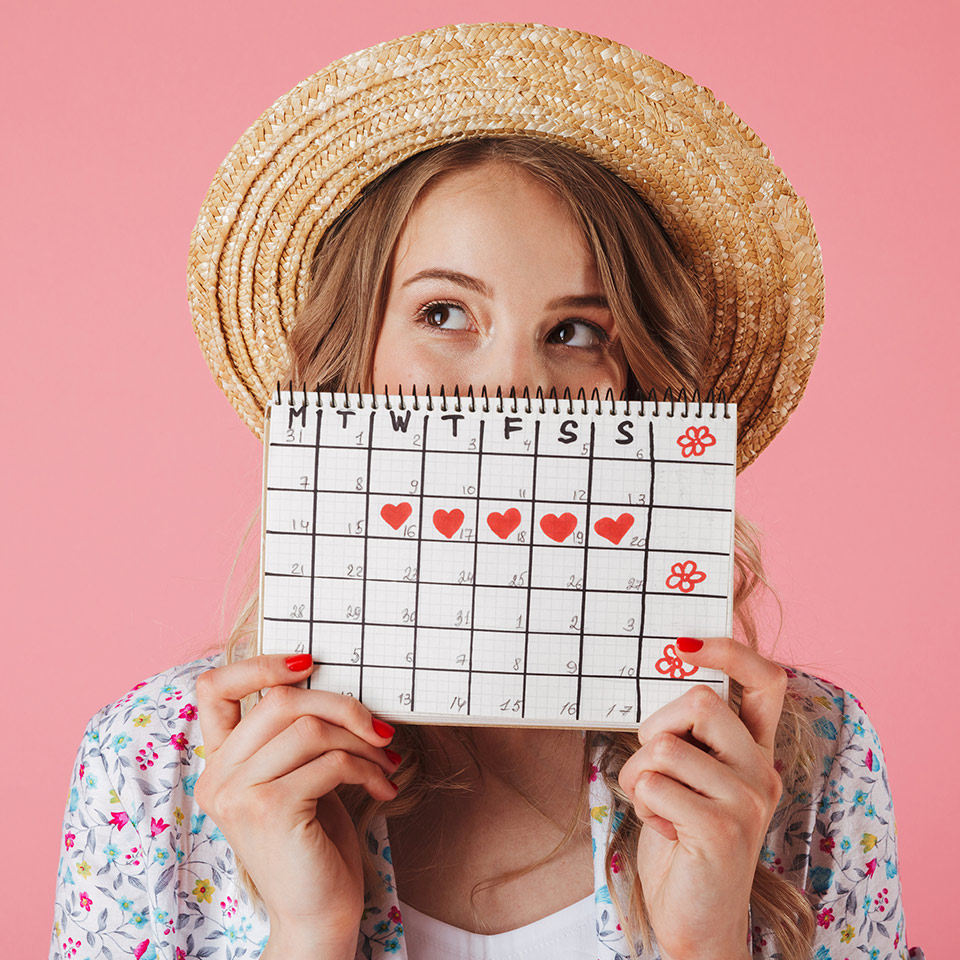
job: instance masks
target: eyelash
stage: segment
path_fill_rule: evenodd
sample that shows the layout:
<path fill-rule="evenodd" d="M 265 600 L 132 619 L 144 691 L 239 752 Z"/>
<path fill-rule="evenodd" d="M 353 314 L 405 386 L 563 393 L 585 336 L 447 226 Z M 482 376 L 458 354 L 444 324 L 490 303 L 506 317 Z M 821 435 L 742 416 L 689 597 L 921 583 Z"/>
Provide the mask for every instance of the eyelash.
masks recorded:
<path fill-rule="evenodd" d="M 444 306 L 454 306 L 466 312 L 466 308 L 461 304 L 455 301 L 432 300 L 422 305 L 414 315 L 414 321 L 423 324 L 440 333 L 452 333 L 457 331 L 448 331 L 427 322 L 426 318 L 433 308 Z M 574 322 L 583 324 L 592 330 L 598 338 L 599 342 L 592 347 L 582 347 L 574 349 L 603 349 L 611 342 L 611 338 L 602 327 L 582 318 L 571 318 L 560 323 Z M 552 345 L 561 346 L 566 346 L 558 343 Z"/>

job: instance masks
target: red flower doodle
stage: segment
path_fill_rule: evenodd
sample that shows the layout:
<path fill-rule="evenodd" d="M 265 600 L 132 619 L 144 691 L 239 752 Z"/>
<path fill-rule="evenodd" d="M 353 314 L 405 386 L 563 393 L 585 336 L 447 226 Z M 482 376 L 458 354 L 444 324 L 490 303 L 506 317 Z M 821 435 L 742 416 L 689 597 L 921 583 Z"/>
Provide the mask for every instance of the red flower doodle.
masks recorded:
<path fill-rule="evenodd" d="M 677 441 L 681 448 L 683 458 L 702 455 L 707 447 L 712 446 L 716 443 L 716 438 L 711 434 L 708 426 L 691 426 L 686 431 Z"/>
<path fill-rule="evenodd" d="M 407 502 L 402 502 L 398 504 L 385 504 L 381 509 L 380 513 L 382 518 L 395 530 L 399 528 L 411 514 L 412 510 L 411 504 Z"/>
<path fill-rule="evenodd" d="M 695 561 L 690 560 L 671 565 L 671 573 L 664 582 L 669 589 L 678 589 L 682 592 L 687 593 L 691 592 L 696 584 L 702 582 L 706 579 L 706 574 L 698 570 Z"/>
<path fill-rule="evenodd" d="M 656 661 L 655 667 L 657 671 L 674 679 L 681 679 L 690 676 L 696 672 L 698 667 L 691 664 L 689 669 L 685 669 L 686 665 L 680 657 L 674 645 L 668 644 L 663 647 L 663 657 Z"/>
<path fill-rule="evenodd" d="M 462 510 L 456 509 L 449 511 L 438 509 L 433 513 L 433 523 L 437 530 L 444 536 L 449 539 L 455 534 L 462 524 L 464 520 L 464 514 Z"/>

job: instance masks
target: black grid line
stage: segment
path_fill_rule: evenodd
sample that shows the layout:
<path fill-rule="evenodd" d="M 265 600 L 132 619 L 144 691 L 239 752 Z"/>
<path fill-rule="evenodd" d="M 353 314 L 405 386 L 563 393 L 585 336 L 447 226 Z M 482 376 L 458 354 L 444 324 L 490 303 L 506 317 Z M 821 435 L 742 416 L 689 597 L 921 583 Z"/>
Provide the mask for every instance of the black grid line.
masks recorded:
<path fill-rule="evenodd" d="M 645 548 L 647 552 L 704 556 L 728 556 L 727 551 L 717 551 L 670 548 Z M 309 536 L 309 534 L 283 530 L 266 530 L 268 534 L 279 536 Z M 594 542 L 589 549 L 597 551 L 625 551 L 621 546 L 605 546 Z M 265 575 L 275 577 L 304 578 L 303 574 L 284 573 L 279 571 L 267 571 Z M 569 544 L 542 543 L 537 545 L 538 549 L 571 549 Z M 368 537 L 369 540 L 398 540 L 406 543 L 407 538 L 372 535 Z M 402 578 L 370 578 L 372 582 L 411 582 Z M 322 536 L 356 539 L 357 534 L 344 534 L 326 533 Z M 482 583 L 478 586 L 501 586 L 505 588 L 514 586 L 510 584 Z M 449 581 L 424 581 L 424 583 L 438 585 L 451 582 Z M 325 579 L 360 579 L 348 577 L 336 577 L 328 574 Z M 536 589 L 568 589 L 542 586 Z M 456 499 L 469 499 L 461 496 Z M 491 545 L 496 541 L 489 541 Z"/>
<path fill-rule="evenodd" d="M 481 420 L 479 424 L 479 433 L 477 457 L 477 491 L 478 497 L 475 524 L 476 535 L 474 541 L 473 573 L 472 577 L 470 625 L 469 664 L 467 696 L 467 714 L 471 715 L 472 695 L 473 660 L 475 633 L 475 603 L 476 599 L 478 550 L 480 541 L 479 530 L 480 526 L 479 505 L 479 496 L 481 492 L 483 444 L 485 421 Z"/>
<path fill-rule="evenodd" d="M 368 439 L 367 466 L 365 487 L 363 564 L 363 582 L 361 598 L 360 655 L 360 662 L 358 692 L 358 700 L 363 701 L 363 687 L 365 656 L 366 600 L 368 577 L 367 578 L 368 565 L 370 486 L 375 411 L 371 410 L 368 427 Z"/>
<path fill-rule="evenodd" d="M 698 556 L 715 556 L 724 557 L 728 555 L 725 551 L 682 550 L 665 548 L 651 548 L 648 552 L 652 554 L 659 553 L 678 554 Z M 476 587 L 510 590 L 525 590 L 528 586 L 506 583 L 478 582 Z M 640 593 L 640 588 L 585 587 L 586 592 L 619 593 Z M 309 579 L 305 574 L 289 573 L 278 571 L 265 571 L 265 577 L 284 579 Z M 407 583 L 412 582 L 409 578 L 399 577 L 368 577 L 369 583 Z M 423 579 L 422 584 L 430 586 L 443 586 L 460 585 L 458 581 L 446 580 L 435 581 Z M 361 577 L 325 574 L 322 579 L 331 580 L 357 581 Z M 546 585 L 538 585 L 534 589 L 543 590 L 569 591 L 570 587 L 558 587 Z M 400 542 L 407 542 L 406 538 L 386 538 L 370 537 L 369 540 L 396 540 Z M 618 547 L 606 547 L 591 545 L 590 550 L 616 550 Z M 704 593 L 691 594 L 681 593 L 680 596 L 718 596 Z M 554 544 L 538 544 L 537 548 L 554 547 Z M 674 592 L 661 591 L 662 595 L 679 595 Z M 653 593 L 658 591 L 647 591 Z"/>
<path fill-rule="evenodd" d="M 584 548 L 583 569 L 581 586 L 582 590 L 580 624 L 580 631 L 577 682 L 576 719 L 580 720 L 582 682 L 583 676 L 583 655 L 585 624 L 587 572 L 589 552 L 589 541 L 592 483 L 594 458 L 593 457 L 595 437 L 595 423 L 591 421 L 590 426 L 589 452 L 586 503 L 586 518 L 584 534 Z"/>
<path fill-rule="evenodd" d="M 318 409 L 317 414 L 316 431 L 314 447 L 313 492 L 313 506 L 311 524 L 311 560 L 309 613 L 308 636 L 308 649 L 312 660 L 314 648 L 314 606 L 316 575 L 316 538 L 317 524 L 318 492 L 320 437 L 323 409 Z"/>
<path fill-rule="evenodd" d="M 470 627 L 458 627 L 428 625 L 423 626 L 423 630 L 464 633 L 469 631 Z M 482 634 L 515 634 L 519 636 L 522 631 L 513 631 L 496 628 L 477 628 L 476 632 Z M 264 616 L 264 622 L 302 624 L 303 620 L 292 618 Z M 586 635 L 593 638 L 608 639 L 623 639 L 623 634 L 611 634 L 588 631 Z M 562 636 L 556 630 L 530 630 L 531 636 Z M 648 634 L 644 639 L 676 641 L 676 636 Z M 354 625 L 344 621 L 319 619 L 317 623 L 335 626 Z M 381 623 L 369 622 L 370 627 L 395 627 L 394 623 Z M 511 676 L 521 676 L 515 670 L 505 671 Z M 632 679 L 632 677 L 620 678 L 607 674 L 606 677 L 612 679 Z M 333 661 L 316 660 L 317 663 L 333 663 Z M 574 673 L 561 674 L 573 678 Z M 346 665 L 355 667 L 358 665 L 354 662 Z M 714 597 L 711 599 L 723 599 L 723 597 Z M 413 630 L 411 626 L 403 629 Z M 398 663 L 397 670 L 402 667 Z M 444 668 L 452 670 L 456 668 Z"/>
<path fill-rule="evenodd" d="M 668 590 L 646 590 L 648 596 L 666 596 L 696 599 L 726 599 L 728 595 L 697 592 L 679 592 Z M 583 587 L 583 593 L 592 593 L 632 595 L 643 594 L 644 590 L 632 588 Z M 480 583 L 475 585 L 482 589 L 513 590 L 521 591 L 530 589 L 526 586 L 503 584 Z M 433 586 L 456 586 L 460 584 L 451 581 L 439 581 L 421 580 L 422 585 Z M 571 588 L 542 585 L 532 588 L 540 591 L 569 592 Z M 273 573 L 268 572 L 265 576 L 294 579 L 307 579 L 301 575 Z M 317 579 L 357 582 L 360 577 L 345 577 L 323 576 Z M 412 581 L 387 579 L 369 578 L 370 583 L 408 583 Z M 523 633 L 523 629 L 503 630 L 499 632 Z M 342 621 L 347 625 L 351 621 Z M 469 629 L 469 627 L 451 629 Z M 287 619 L 285 618 L 267 618 L 271 619 Z"/>
<path fill-rule="evenodd" d="M 652 420 L 649 426 L 650 461 L 649 511 L 648 512 L 644 554 L 643 577 L 641 588 L 641 612 L 638 636 L 638 646 L 636 676 L 636 722 L 640 723 L 641 709 L 641 693 L 640 686 L 641 662 L 643 650 L 646 608 L 646 598 L 648 594 L 648 569 L 649 551 L 648 546 L 650 542 L 654 501 L 655 470 L 654 431 Z"/>
<path fill-rule="evenodd" d="M 446 666 L 436 667 L 421 664 L 415 668 L 417 673 L 446 673 L 461 676 L 464 670 Z M 389 663 L 380 664 L 372 663 L 367 665 L 371 669 L 414 672 L 414 666 Z M 497 670 L 487 668 L 474 670 L 477 675 L 517 677 L 518 672 L 508 669 Z M 551 677 L 572 679 L 574 674 L 546 671 L 529 671 L 528 675 L 532 677 Z M 357 668 L 354 662 L 329 661 L 319 661 L 322 665 L 330 667 L 344 667 Z M 612 680 L 610 673 L 583 673 L 583 679 Z M 697 683 L 712 684 L 722 687 L 724 679 L 697 678 Z M 658 681 L 664 679 L 651 674 L 642 679 Z"/>
<path fill-rule="evenodd" d="M 537 455 L 539 443 L 540 420 L 534 422 L 534 439 L 530 507 L 530 543 L 528 555 L 527 584 L 527 600 L 524 619 L 524 633 L 523 674 L 521 700 L 521 717 L 525 718 L 526 711 L 527 671 L 529 649 L 530 627 L 530 611 L 533 588 L 533 563 L 535 532 L 535 512 L 537 471 L 538 459 Z"/>
<path fill-rule="evenodd" d="M 455 633 L 469 633 L 473 626 L 454 626 L 427 623 L 420 625 L 421 629 L 435 631 L 439 630 Z M 491 628 L 476 628 L 476 633 L 509 634 L 519 636 L 525 632 L 519 629 Z M 264 616 L 265 621 L 277 623 L 303 623 L 299 618 Z M 536 636 L 567 636 L 560 630 L 529 630 L 530 634 Z M 319 619 L 315 623 L 338 626 L 356 626 L 352 621 Z M 620 633 L 611 634 L 595 631 L 585 631 L 588 636 L 618 639 L 622 639 L 624 635 Z M 393 627 L 398 625 L 390 622 L 383 623 L 368 621 L 367 625 L 373 627 Z M 726 599 L 725 595 L 698 594 L 702 599 Z M 675 596 L 675 594 L 650 591 L 649 596 Z M 594 590 L 593 592 L 613 593 L 613 591 Z M 570 637 L 577 635 L 571 630 Z M 406 629 L 413 629 L 402 625 Z"/>
<path fill-rule="evenodd" d="M 733 513 L 729 507 L 700 507 L 679 503 L 659 503 L 655 505 L 657 510 L 690 510 L 705 513 Z M 596 507 L 615 507 L 622 510 L 625 506 L 628 510 L 644 510 L 653 505 L 644 503 L 624 503 L 619 500 L 595 500 L 592 504 Z M 481 497 L 476 494 L 453 494 L 457 500 L 492 500 L 499 503 L 525 503 L 522 497 Z M 290 493 L 303 493 L 303 487 L 268 487 L 269 492 Z M 319 490 L 318 493 L 338 493 L 356 496 L 360 491 L 340 490 Z M 378 497 L 391 495 L 392 491 L 380 490 L 375 492 Z M 560 500 L 543 499 L 542 503 L 562 503 Z M 630 463 L 650 463 L 650 460 L 631 460 Z M 586 457 L 567 457 L 568 460 L 586 460 Z M 286 530 L 268 530 L 267 533 L 286 533 Z M 447 450 L 432 450 L 431 453 L 447 453 Z M 340 536 L 350 536 L 350 534 L 340 534 Z M 355 447 L 346 447 L 348 451 Z M 476 456 L 471 449 L 471 456 Z"/>
<path fill-rule="evenodd" d="M 659 462 L 665 464 L 675 463 L 696 466 L 722 466 L 726 467 L 735 466 L 734 462 L 679 458 L 669 458 L 661 457 Z M 337 450 L 356 449 L 356 445 L 346 444 L 323 444 L 323 448 Z M 572 455 L 561 453 L 557 454 L 543 453 L 539 455 L 541 459 L 570 459 Z M 271 443 L 270 446 L 283 447 L 293 449 L 300 447 L 311 447 L 311 444 L 282 443 Z M 623 458 L 599 454 L 595 456 L 595 461 L 607 461 L 622 462 Z M 444 453 L 467 456 L 474 456 L 474 450 L 443 450 Z M 376 451 L 395 452 L 403 449 L 395 447 L 374 447 Z M 525 457 L 532 458 L 534 453 L 519 452 L 509 454 L 513 457 Z M 649 462 L 648 458 L 638 458 L 630 461 L 637 464 Z M 576 458 L 586 460 L 586 455 Z"/>
<path fill-rule="evenodd" d="M 417 531 L 417 561 L 416 568 L 417 578 L 416 583 L 413 616 L 413 644 L 412 659 L 413 671 L 411 675 L 410 702 L 410 710 L 412 714 L 415 710 L 415 688 L 417 660 L 417 637 L 419 625 L 419 606 L 420 572 L 423 538 L 423 518 L 427 440 L 427 430 L 429 418 L 429 414 L 424 414 L 423 423 L 421 458 L 421 476 L 418 490 L 419 498 L 418 524 Z"/>

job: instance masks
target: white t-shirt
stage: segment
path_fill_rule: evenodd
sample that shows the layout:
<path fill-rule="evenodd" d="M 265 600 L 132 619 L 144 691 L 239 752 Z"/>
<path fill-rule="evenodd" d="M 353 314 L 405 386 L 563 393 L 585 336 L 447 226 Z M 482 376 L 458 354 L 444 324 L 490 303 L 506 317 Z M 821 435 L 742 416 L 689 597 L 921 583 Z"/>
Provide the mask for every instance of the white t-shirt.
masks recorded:
<path fill-rule="evenodd" d="M 513 930 L 490 935 L 469 932 L 431 917 L 400 901 L 399 907 L 409 960 L 529 960 L 546 956 L 553 960 L 591 960 L 596 957 L 597 943 L 596 939 L 594 894 L 589 896 L 550 915 Z"/>

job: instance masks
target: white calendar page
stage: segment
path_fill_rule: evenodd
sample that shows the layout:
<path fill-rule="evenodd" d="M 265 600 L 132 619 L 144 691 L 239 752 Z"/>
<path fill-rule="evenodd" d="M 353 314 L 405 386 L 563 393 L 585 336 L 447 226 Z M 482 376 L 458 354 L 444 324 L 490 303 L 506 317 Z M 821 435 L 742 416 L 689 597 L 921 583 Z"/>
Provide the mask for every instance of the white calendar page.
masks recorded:
<path fill-rule="evenodd" d="M 731 635 L 736 414 L 734 404 L 498 399 L 415 400 L 408 396 L 296 393 L 276 398 L 266 411 L 260 646 L 263 653 L 310 653 L 317 665 L 308 686 L 355 696 L 380 717 L 405 722 L 581 727 L 595 729 L 630 728 L 696 683 L 708 683 L 729 699 L 726 675 L 682 663 L 675 648 L 676 637 Z"/>

